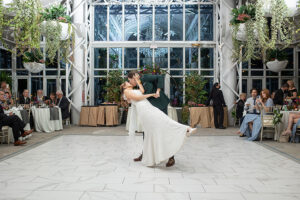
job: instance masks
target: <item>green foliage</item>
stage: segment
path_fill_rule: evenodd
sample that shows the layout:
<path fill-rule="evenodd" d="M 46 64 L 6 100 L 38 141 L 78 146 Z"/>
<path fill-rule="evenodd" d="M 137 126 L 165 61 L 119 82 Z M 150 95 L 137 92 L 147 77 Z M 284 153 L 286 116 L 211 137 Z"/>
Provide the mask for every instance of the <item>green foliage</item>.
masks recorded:
<path fill-rule="evenodd" d="M 3 26 L 4 24 L 4 13 L 3 0 L 0 0 L 0 41 L 2 41 Z"/>
<path fill-rule="evenodd" d="M 189 110 L 189 106 L 184 106 L 182 109 L 182 123 L 184 124 L 188 124 L 189 114 L 190 116 Z"/>
<path fill-rule="evenodd" d="M 46 21 L 46 22 L 41 24 L 41 30 L 43 30 L 43 34 L 45 35 L 46 39 L 46 47 L 45 49 L 47 57 L 50 61 L 52 63 L 61 47 L 61 42 L 60 38 L 61 32 L 62 29 L 60 24 L 56 21 Z"/>
<path fill-rule="evenodd" d="M 188 101 L 194 102 L 198 104 L 204 104 L 207 99 L 207 91 L 206 91 L 203 89 L 207 82 L 203 77 L 196 72 L 194 72 L 186 76 L 185 81 L 185 94 L 186 102 L 190 102 Z"/>
<path fill-rule="evenodd" d="M 12 84 L 12 80 L 11 76 L 8 76 L 10 75 L 5 72 L 3 70 L 0 74 L 0 82 L 4 81 L 11 86 Z"/>
<path fill-rule="evenodd" d="M 40 14 L 42 15 L 42 19 L 46 21 L 56 20 L 60 22 L 71 23 L 71 17 L 66 14 L 67 12 L 66 8 L 61 5 L 57 5 L 56 7 L 55 5 L 49 8 L 44 9 L 44 11 Z"/>
<path fill-rule="evenodd" d="M 273 114 L 273 125 L 275 126 L 280 123 L 281 123 L 281 121 L 283 114 L 279 112 L 281 111 L 279 109 L 275 109 L 273 112 L 274 116 Z"/>
<path fill-rule="evenodd" d="M 270 61 L 274 61 L 276 58 L 278 61 L 282 61 L 287 60 L 287 55 L 285 51 L 280 50 L 276 48 L 277 49 L 268 49 L 266 53 L 267 59 L 265 60 Z"/>
<path fill-rule="evenodd" d="M 115 103 L 119 103 L 121 100 L 121 96 L 120 85 L 123 83 L 122 72 L 121 70 L 116 70 L 108 72 L 107 81 L 106 85 L 104 89 L 106 90 L 105 100 L 108 102 Z"/>
<path fill-rule="evenodd" d="M 41 9 L 41 5 L 39 0 L 13 0 L 12 4 L 11 4 L 7 11 L 9 13 L 14 13 L 15 15 L 4 23 L 5 28 L 9 28 L 13 30 L 15 43 L 16 45 L 16 49 L 18 49 L 19 55 L 22 55 L 25 51 L 33 49 L 40 49 L 40 32 L 39 25 L 41 17 L 39 13 Z"/>
<path fill-rule="evenodd" d="M 235 25 L 237 24 L 244 23 L 249 20 L 254 20 L 255 16 L 255 11 L 256 13 L 255 6 L 252 4 L 248 4 L 250 5 L 244 5 L 239 8 L 235 8 L 233 9 L 231 15 L 232 13 L 232 18 L 230 22 L 231 25 Z"/>
<path fill-rule="evenodd" d="M 35 50 L 30 51 L 32 52 L 28 51 L 24 52 L 23 57 L 23 62 L 31 62 L 44 63 L 45 61 L 43 59 L 43 55 L 40 50 L 39 50 L 33 49 Z"/>

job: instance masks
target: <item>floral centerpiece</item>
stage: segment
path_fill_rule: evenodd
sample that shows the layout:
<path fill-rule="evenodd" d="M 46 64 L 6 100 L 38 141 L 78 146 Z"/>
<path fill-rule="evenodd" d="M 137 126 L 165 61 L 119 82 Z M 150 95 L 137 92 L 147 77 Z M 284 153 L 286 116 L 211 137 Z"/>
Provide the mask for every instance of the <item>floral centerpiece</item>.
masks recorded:
<path fill-rule="evenodd" d="M 71 41 L 74 42 L 74 32 L 72 28 L 71 20 L 70 16 L 65 13 L 67 13 L 66 8 L 61 5 L 57 5 L 59 6 L 54 6 L 47 8 L 41 13 L 43 22 L 41 24 L 41 30 L 42 34 L 46 37 L 46 54 L 48 59 L 53 62 L 58 53 L 61 53 L 63 58 L 65 59 L 65 62 L 67 62 L 67 58 L 71 45 Z"/>
<path fill-rule="evenodd" d="M 35 49 L 31 51 L 28 51 L 24 52 L 23 57 L 23 62 L 24 68 L 25 68 L 29 71 L 33 73 L 38 73 L 44 69 L 45 67 L 45 61 L 42 54 L 39 50 Z"/>

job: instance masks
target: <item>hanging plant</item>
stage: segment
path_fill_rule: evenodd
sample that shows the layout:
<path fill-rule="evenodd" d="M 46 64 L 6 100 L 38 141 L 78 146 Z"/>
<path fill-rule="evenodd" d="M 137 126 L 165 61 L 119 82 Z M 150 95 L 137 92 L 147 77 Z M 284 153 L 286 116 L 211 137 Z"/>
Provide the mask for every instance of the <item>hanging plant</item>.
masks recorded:
<path fill-rule="evenodd" d="M 28 51 L 24 52 L 23 57 L 23 62 L 24 68 L 28 70 L 29 72 L 34 73 L 38 73 L 42 71 L 45 67 L 45 62 L 43 58 L 43 55 L 40 50 L 34 49 L 32 51 Z"/>
<path fill-rule="evenodd" d="M 69 62 L 67 58 L 69 54 L 70 50 L 74 45 L 74 33 L 71 22 L 71 17 L 66 14 L 66 8 L 61 5 L 56 6 L 52 6 L 51 8 L 46 8 L 41 14 L 44 21 L 41 25 L 41 29 L 42 33 L 46 38 L 46 56 L 52 63 L 57 54 L 60 53 L 62 60 L 63 58 L 65 62 Z"/>
<path fill-rule="evenodd" d="M 278 49 L 269 49 L 266 54 L 267 56 L 267 58 L 266 58 L 268 62 L 266 64 L 269 69 L 274 72 L 279 72 L 286 68 L 286 67 L 288 63 L 287 56 L 285 52 Z"/>
<path fill-rule="evenodd" d="M 254 26 L 255 20 L 255 16 L 256 10 L 253 4 L 248 4 L 232 10 L 232 18 L 230 22 L 233 28 L 232 34 L 233 46 L 234 46 L 233 51 L 233 58 L 239 60 L 240 58 L 240 47 L 243 46 L 245 50 L 245 51 L 242 57 L 242 60 L 248 60 L 252 58 L 256 58 L 255 46 L 256 44 L 256 37 L 257 39 L 256 32 Z"/>
<path fill-rule="evenodd" d="M 39 13 L 41 9 L 41 5 L 39 0 L 13 0 L 6 12 L 14 14 L 13 16 L 3 23 L 3 28 L 12 29 L 14 37 L 15 45 L 16 49 L 18 49 L 18 55 L 22 55 L 25 51 L 33 49 L 40 49 L 40 32 L 39 25 L 41 17 Z"/>
<path fill-rule="evenodd" d="M 295 28 L 291 18 L 289 16 L 288 8 L 284 0 L 270 0 L 270 4 L 271 24 L 269 29 L 267 25 L 267 20 L 265 16 L 264 4 L 264 0 L 257 0 L 256 7 L 256 15 L 255 17 L 256 21 L 255 25 L 258 32 L 258 39 L 259 49 L 260 47 L 263 54 L 263 60 L 265 60 L 265 56 L 264 52 L 268 49 L 274 49 L 276 46 L 276 44 L 280 44 L 284 48 L 289 46 L 293 40 L 295 33 Z M 269 30 L 271 34 L 269 36 Z"/>

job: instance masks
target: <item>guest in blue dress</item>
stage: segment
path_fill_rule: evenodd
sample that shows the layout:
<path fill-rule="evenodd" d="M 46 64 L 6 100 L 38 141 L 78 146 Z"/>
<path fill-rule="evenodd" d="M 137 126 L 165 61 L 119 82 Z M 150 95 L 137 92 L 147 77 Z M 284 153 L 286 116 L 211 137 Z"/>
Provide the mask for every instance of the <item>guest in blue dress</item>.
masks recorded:
<path fill-rule="evenodd" d="M 261 96 L 259 99 L 257 96 L 258 92 L 257 89 L 252 89 L 251 92 L 251 97 L 247 99 L 246 103 L 245 104 L 245 109 L 247 113 L 244 118 L 243 122 L 238 133 L 241 136 L 247 136 L 249 141 L 253 141 L 257 139 L 262 125 L 260 113 L 263 112 L 268 112 L 273 105 L 273 101 L 270 97 L 270 95 L 269 90 L 265 89 L 261 92 Z"/>

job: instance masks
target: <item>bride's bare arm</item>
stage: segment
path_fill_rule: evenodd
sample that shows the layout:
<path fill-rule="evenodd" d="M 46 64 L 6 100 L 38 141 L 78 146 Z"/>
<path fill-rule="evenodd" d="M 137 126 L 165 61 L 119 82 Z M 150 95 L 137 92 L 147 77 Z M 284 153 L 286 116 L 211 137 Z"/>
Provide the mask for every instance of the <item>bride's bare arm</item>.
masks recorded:
<path fill-rule="evenodd" d="M 145 91 L 140 79 L 139 74 L 136 73 L 134 76 L 134 78 L 136 81 L 138 85 L 139 89 L 143 95 Z"/>
<path fill-rule="evenodd" d="M 155 94 L 138 95 L 135 94 L 129 90 L 125 90 L 124 93 L 127 99 L 136 101 L 140 101 L 148 98 L 151 97 L 155 96 Z"/>

